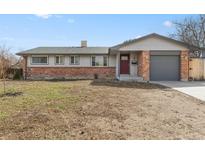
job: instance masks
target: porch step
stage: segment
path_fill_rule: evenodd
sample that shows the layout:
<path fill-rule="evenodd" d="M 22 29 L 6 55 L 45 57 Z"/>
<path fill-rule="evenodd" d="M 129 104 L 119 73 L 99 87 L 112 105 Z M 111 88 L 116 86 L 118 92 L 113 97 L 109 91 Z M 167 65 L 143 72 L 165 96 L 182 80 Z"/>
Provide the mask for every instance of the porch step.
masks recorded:
<path fill-rule="evenodd" d="M 143 78 L 141 77 L 132 76 L 128 75 L 120 75 L 119 80 L 122 81 L 143 81 Z"/>

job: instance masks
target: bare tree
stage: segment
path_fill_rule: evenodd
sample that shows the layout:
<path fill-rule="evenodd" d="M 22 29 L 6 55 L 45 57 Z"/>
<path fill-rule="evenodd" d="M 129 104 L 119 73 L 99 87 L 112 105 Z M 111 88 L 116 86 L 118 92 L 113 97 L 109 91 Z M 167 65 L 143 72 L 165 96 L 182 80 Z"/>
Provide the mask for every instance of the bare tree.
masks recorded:
<path fill-rule="evenodd" d="M 10 48 L 6 47 L 6 45 L 2 45 L 1 47 L 0 45 L 0 78 L 3 79 L 4 95 L 6 92 L 6 80 L 7 72 L 10 66 L 11 66 L 10 55 Z"/>
<path fill-rule="evenodd" d="M 195 53 L 196 50 L 200 51 L 199 49 L 205 48 L 205 15 L 200 15 L 196 18 L 190 17 L 185 18 L 183 21 L 178 21 L 174 22 L 176 29 L 175 33 L 171 35 L 173 37 L 188 44 L 189 44 L 190 50 L 191 50 L 193 55 L 198 56 L 199 56 L 202 54 L 197 55 L 197 52 Z M 196 47 L 198 48 L 195 48 Z"/>

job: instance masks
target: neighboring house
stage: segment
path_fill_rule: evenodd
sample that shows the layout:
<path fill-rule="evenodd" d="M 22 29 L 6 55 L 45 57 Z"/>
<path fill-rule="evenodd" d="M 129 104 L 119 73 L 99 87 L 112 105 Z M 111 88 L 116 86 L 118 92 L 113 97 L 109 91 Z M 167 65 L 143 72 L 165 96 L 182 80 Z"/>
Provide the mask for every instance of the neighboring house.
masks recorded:
<path fill-rule="evenodd" d="M 51 79 L 55 78 L 59 79 L 63 78 L 66 79 L 93 79 L 96 75 L 100 78 L 115 78 L 121 80 L 143 80 L 147 81 L 152 80 L 178 80 L 187 81 L 189 72 L 189 49 L 185 43 L 163 36 L 154 33 L 140 38 L 131 40 L 112 47 L 87 47 L 87 41 L 81 41 L 81 47 L 40 47 L 18 53 L 16 54 L 24 57 L 25 61 L 24 75 L 26 79 Z"/>

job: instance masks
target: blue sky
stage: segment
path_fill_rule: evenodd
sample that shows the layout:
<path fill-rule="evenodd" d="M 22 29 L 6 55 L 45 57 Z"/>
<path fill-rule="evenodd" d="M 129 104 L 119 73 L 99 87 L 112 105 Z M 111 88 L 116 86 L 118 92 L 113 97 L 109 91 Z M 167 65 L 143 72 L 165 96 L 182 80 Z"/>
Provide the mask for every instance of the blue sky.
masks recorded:
<path fill-rule="evenodd" d="M 79 46 L 81 40 L 88 40 L 88 46 L 112 46 L 122 42 L 128 39 L 132 39 L 141 36 L 151 33 L 155 32 L 163 35 L 167 35 L 175 31 L 173 24 L 172 26 L 172 21 L 181 20 L 188 16 L 194 16 L 192 15 L 54 15 L 41 14 L 37 15 L 0 15 L 0 44 L 4 43 L 11 48 L 12 52 L 16 52 L 40 46 Z"/>

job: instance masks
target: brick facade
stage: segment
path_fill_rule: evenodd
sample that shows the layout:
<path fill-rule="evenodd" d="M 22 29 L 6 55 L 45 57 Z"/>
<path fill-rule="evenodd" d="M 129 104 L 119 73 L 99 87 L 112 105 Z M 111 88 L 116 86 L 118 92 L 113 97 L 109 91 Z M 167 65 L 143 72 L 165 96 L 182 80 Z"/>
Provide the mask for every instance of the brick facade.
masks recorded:
<path fill-rule="evenodd" d="M 181 51 L 180 56 L 180 77 L 181 81 L 188 81 L 189 75 L 189 51 Z"/>
<path fill-rule="evenodd" d="M 98 76 L 98 78 L 115 78 L 115 67 L 28 67 L 27 70 L 27 79 L 35 80 L 39 80 L 60 79 L 94 79 L 94 75 L 97 74 Z"/>
<path fill-rule="evenodd" d="M 142 80 L 149 81 L 150 79 L 150 55 L 149 51 L 143 51 L 138 54 L 138 75 L 144 79 Z M 181 51 L 180 54 L 180 80 L 183 81 L 188 81 L 189 73 L 189 51 Z"/>
<path fill-rule="evenodd" d="M 149 71 L 150 67 L 149 69 L 150 63 L 150 52 L 148 51 L 143 51 L 139 53 L 138 54 L 138 76 L 142 77 L 144 79 L 142 80 L 149 81 L 150 75 Z"/>
<path fill-rule="evenodd" d="M 23 70 L 25 79 L 37 80 L 50 79 L 93 79 L 95 74 L 97 74 L 99 79 L 100 78 L 115 78 L 115 67 L 26 67 L 27 65 L 27 58 L 28 57 L 24 56 L 24 66 Z M 139 76 L 143 78 L 143 80 L 148 81 L 150 80 L 150 52 L 148 51 L 142 51 L 138 53 L 137 52 L 138 66 L 137 70 L 138 76 Z M 180 80 L 183 81 L 188 81 L 189 73 L 189 52 L 187 51 L 181 51 L 180 56 Z"/>

